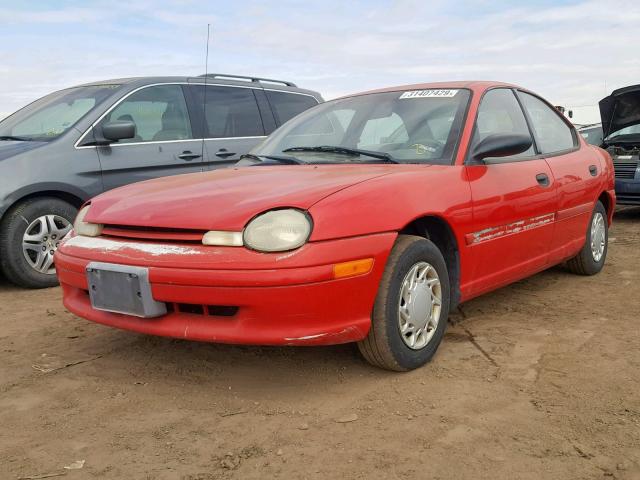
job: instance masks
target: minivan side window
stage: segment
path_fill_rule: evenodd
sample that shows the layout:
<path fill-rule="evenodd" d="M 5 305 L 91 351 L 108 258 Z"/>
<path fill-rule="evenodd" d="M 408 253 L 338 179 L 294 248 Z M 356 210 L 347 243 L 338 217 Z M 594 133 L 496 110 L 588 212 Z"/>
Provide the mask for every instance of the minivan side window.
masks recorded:
<path fill-rule="evenodd" d="M 207 86 L 205 112 L 207 132 L 205 132 L 206 138 L 223 138 L 264 136 L 265 132 L 256 99 L 252 88 L 217 86 Z M 201 109 L 205 103 L 204 86 L 192 86 L 196 107 Z"/>
<path fill-rule="evenodd" d="M 550 154 L 572 149 L 577 146 L 576 141 L 570 127 L 560 118 L 560 114 L 554 109 L 541 100 L 534 96 L 523 92 L 518 92 L 531 121 L 541 153 L 546 154 Z"/>
<path fill-rule="evenodd" d="M 513 91 L 509 89 L 501 88 L 489 90 L 483 97 L 479 107 L 477 117 L 472 145 L 475 146 L 486 137 L 493 134 L 517 134 L 531 136 L 524 114 Z M 534 149 L 532 145 L 527 151 L 517 155 L 517 158 L 529 157 L 535 155 Z M 500 157 L 503 159 L 508 159 L 513 157 Z"/>
<path fill-rule="evenodd" d="M 186 104 L 182 89 L 179 85 L 159 85 L 143 88 L 132 94 L 114 108 L 104 119 L 103 123 L 114 121 L 133 121 L 136 126 L 136 134 L 134 138 L 121 140 L 117 143 L 125 143 L 178 140 L 189 139 L 193 138 L 191 126 Z"/>
<path fill-rule="evenodd" d="M 281 125 L 298 114 L 318 104 L 318 102 L 314 97 L 307 95 L 297 94 L 280 91 L 275 91 L 265 90 L 267 98 L 272 108 L 277 124 Z"/>

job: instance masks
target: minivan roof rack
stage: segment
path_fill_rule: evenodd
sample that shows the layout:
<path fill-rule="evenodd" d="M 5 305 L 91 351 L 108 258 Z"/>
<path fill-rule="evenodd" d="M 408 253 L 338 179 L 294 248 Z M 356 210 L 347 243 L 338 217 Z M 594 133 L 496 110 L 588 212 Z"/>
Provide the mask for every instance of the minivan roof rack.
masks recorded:
<path fill-rule="evenodd" d="M 200 77 L 216 78 L 229 79 L 236 79 L 245 80 L 258 83 L 262 82 L 277 83 L 283 84 L 290 87 L 297 87 L 297 85 L 292 82 L 282 80 L 278 80 L 258 77 L 234 75 L 228 74 L 211 73 L 200 75 Z"/>

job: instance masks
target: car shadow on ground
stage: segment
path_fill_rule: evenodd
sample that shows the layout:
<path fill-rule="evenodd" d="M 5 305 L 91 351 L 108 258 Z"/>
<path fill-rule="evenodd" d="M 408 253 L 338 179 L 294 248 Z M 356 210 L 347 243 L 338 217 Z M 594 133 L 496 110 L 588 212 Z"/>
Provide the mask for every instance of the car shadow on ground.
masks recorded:
<path fill-rule="evenodd" d="M 624 223 L 631 222 L 640 221 L 640 206 L 619 206 L 616 210 L 614 217 L 614 223 L 619 221 Z"/>
<path fill-rule="evenodd" d="M 254 388 L 248 385 L 258 385 L 272 392 L 274 386 L 286 386 L 290 390 L 319 379 L 323 385 L 336 385 L 348 378 L 352 380 L 363 377 L 380 379 L 394 374 L 369 365 L 360 355 L 356 343 L 331 346 L 260 346 L 217 344 L 150 336 L 99 326 L 93 333 L 84 337 L 83 351 L 104 351 L 105 346 L 109 346 L 100 362 L 103 367 L 108 363 L 107 369 L 128 371 L 134 376 L 142 378 L 149 374 L 182 381 L 187 378 L 210 385 L 227 382 L 234 388 Z M 574 275 L 559 266 L 470 301 L 464 304 L 464 314 L 459 310 L 452 312 L 443 342 L 434 359 L 434 365 L 439 364 L 438 357 L 448 354 L 448 350 L 461 341 L 474 341 L 466 328 L 472 324 L 474 331 L 481 332 L 492 320 L 493 315 L 485 315 L 485 311 L 508 309 L 511 302 L 520 303 L 533 296 L 541 295 L 555 283 Z M 73 317 L 74 322 L 86 322 Z"/>

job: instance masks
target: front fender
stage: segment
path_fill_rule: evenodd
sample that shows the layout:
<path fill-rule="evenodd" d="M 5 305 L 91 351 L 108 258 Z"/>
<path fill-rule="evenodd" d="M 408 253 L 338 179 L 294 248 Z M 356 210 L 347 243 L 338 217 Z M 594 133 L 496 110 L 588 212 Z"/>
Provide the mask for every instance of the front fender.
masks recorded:
<path fill-rule="evenodd" d="M 442 218 L 452 227 L 460 244 L 464 244 L 464 234 L 470 229 L 472 220 L 472 207 L 470 187 L 463 166 L 448 166 L 422 165 L 417 167 L 382 177 L 375 178 L 339 191 L 323 199 L 311 207 L 309 211 L 314 221 L 314 228 L 310 241 L 318 241 L 392 231 L 399 231 L 414 220 L 426 216 L 434 216 Z"/>

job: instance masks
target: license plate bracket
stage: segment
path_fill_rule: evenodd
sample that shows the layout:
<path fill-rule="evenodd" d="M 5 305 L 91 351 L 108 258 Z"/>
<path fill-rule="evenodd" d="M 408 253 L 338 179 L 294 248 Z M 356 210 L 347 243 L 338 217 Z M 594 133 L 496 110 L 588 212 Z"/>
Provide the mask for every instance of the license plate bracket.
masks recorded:
<path fill-rule="evenodd" d="M 145 318 L 154 318 L 167 313 L 166 304 L 155 300 L 152 295 L 148 268 L 97 262 L 90 262 L 86 268 L 86 275 L 91 303 L 93 309 Z"/>

